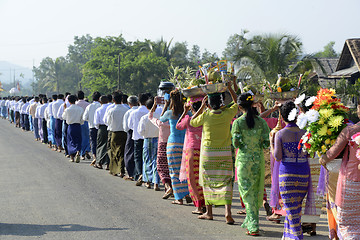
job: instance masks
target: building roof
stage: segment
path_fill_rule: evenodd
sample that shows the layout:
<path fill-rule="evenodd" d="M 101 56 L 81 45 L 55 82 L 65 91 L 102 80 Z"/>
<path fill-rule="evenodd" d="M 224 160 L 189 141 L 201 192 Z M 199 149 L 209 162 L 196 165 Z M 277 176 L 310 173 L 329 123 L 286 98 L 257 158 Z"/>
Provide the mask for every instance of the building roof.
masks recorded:
<path fill-rule="evenodd" d="M 345 42 L 341 55 L 339 59 L 339 62 L 337 66 L 336 71 L 342 70 L 348 68 L 350 68 L 355 65 L 357 66 L 358 70 L 360 70 L 360 38 L 355 38 L 357 39 L 347 39 Z"/>
<path fill-rule="evenodd" d="M 315 62 L 313 65 L 316 73 L 319 77 L 327 76 L 330 74 L 331 74 L 336 71 L 336 68 L 338 64 L 339 60 L 338 58 L 317 58 L 316 57 Z"/>

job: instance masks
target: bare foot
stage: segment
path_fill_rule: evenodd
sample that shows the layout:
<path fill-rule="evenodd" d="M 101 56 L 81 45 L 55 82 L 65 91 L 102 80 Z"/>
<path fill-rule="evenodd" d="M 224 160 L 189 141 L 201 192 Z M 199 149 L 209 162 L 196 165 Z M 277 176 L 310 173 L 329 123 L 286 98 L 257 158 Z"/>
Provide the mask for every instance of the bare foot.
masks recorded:
<path fill-rule="evenodd" d="M 211 214 L 211 216 L 206 213 L 205 214 L 198 216 L 198 219 L 213 220 L 213 216 Z"/>
<path fill-rule="evenodd" d="M 235 223 L 234 219 L 230 216 L 226 216 L 225 219 L 226 217 L 226 224 L 233 225 Z"/>

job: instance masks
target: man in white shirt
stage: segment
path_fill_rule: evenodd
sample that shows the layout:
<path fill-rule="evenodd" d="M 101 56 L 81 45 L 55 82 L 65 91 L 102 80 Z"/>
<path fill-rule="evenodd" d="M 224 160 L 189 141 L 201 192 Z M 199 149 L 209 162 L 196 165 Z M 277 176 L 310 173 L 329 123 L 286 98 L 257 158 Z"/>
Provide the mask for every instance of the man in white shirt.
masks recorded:
<path fill-rule="evenodd" d="M 19 98 L 20 97 L 16 97 L 14 105 L 14 109 L 15 123 L 15 127 L 21 128 L 19 127 L 21 127 L 20 124 L 20 106 L 21 102 Z"/>
<path fill-rule="evenodd" d="M 63 94 L 59 94 L 57 95 L 57 99 L 52 105 L 52 110 L 53 116 L 55 120 L 54 134 L 55 142 L 54 150 L 56 150 L 60 153 L 63 149 L 62 144 L 62 128 L 63 122 L 62 117 L 60 117 L 59 118 L 58 113 L 60 106 L 64 104 L 64 96 Z"/>
<path fill-rule="evenodd" d="M 128 119 L 131 113 L 137 109 L 138 107 L 138 100 L 137 96 L 131 96 L 127 98 L 128 104 L 130 108 L 126 113 L 124 116 L 123 121 L 123 127 L 125 132 L 127 132 L 127 138 L 125 148 L 125 153 L 124 157 L 125 167 L 127 171 L 128 175 L 128 176 L 124 177 L 124 179 L 129 180 L 134 180 L 134 172 L 135 168 L 134 157 L 134 141 L 132 138 L 132 129 L 129 128 L 128 123 Z"/>
<path fill-rule="evenodd" d="M 4 120 L 5 119 L 7 118 L 6 103 L 7 98 L 5 96 L 1 101 L 0 106 L 1 116 Z"/>
<path fill-rule="evenodd" d="M 67 109 L 65 102 L 64 105 L 64 111 L 62 115 L 63 120 L 67 123 L 68 127 L 67 128 L 67 143 L 68 153 L 70 156 L 70 161 L 74 163 L 74 157 L 76 163 L 80 163 L 80 155 L 82 139 L 81 130 L 81 124 L 83 124 L 83 117 L 84 109 L 81 107 L 75 104 L 77 97 L 74 95 L 69 95 L 68 100 L 70 105 Z"/>
<path fill-rule="evenodd" d="M 136 185 L 141 187 L 142 183 L 142 167 L 143 163 L 142 161 L 143 143 L 144 139 L 143 138 L 138 132 L 138 125 L 141 117 L 149 112 L 150 111 L 146 108 L 145 104 L 149 97 L 149 94 L 144 93 L 140 93 L 139 96 L 140 107 L 132 112 L 131 113 L 128 120 L 128 127 L 133 130 L 133 133 L 132 138 L 134 141 L 134 155 L 135 169 L 134 178 L 137 182 Z"/>
<path fill-rule="evenodd" d="M 122 95 L 118 93 L 113 93 L 113 99 L 115 106 L 108 111 L 105 116 L 105 122 L 111 134 L 110 151 L 110 164 L 109 166 L 110 172 L 113 176 L 117 176 L 119 174 L 120 177 L 124 177 L 125 173 L 124 154 L 127 134 L 124 130 L 123 125 L 123 119 L 125 114 L 129 109 L 121 104 L 122 100 Z"/>
<path fill-rule="evenodd" d="M 85 156 L 88 160 L 89 159 L 92 157 L 89 155 L 90 149 L 91 151 L 90 147 L 89 130 L 89 126 L 87 121 L 84 121 L 84 124 L 81 125 L 81 129 L 82 139 L 80 155 L 82 160 L 85 160 Z M 83 108 L 85 112 L 86 107 L 90 105 L 90 103 L 84 100 L 84 92 L 80 90 L 77 94 L 78 100 L 75 104 Z"/>
<path fill-rule="evenodd" d="M 38 107 L 39 109 L 38 113 L 39 123 L 40 137 L 42 141 L 42 143 L 47 144 L 48 142 L 47 124 L 45 117 L 45 110 L 48 105 L 48 100 L 45 95 L 41 100 L 42 104 L 42 105 Z"/>
<path fill-rule="evenodd" d="M 26 110 L 29 105 L 29 102 L 27 101 L 28 99 L 24 97 L 23 100 L 24 103 L 21 108 L 20 111 L 21 116 L 22 120 L 22 128 L 24 131 L 28 131 L 30 130 L 29 117 L 28 112 L 27 114 Z"/>
<path fill-rule="evenodd" d="M 149 119 L 149 113 L 148 113 L 141 117 L 138 127 L 139 134 L 143 136 L 144 140 L 143 149 L 143 173 L 142 171 L 143 180 L 147 188 L 151 188 L 151 183 L 154 183 L 154 191 L 160 191 L 159 185 L 160 181 L 159 175 L 157 171 L 157 166 L 156 162 L 157 158 L 157 150 L 158 144 L 159 128 L 152 123 Z M 146 101 L 146 108 L 150 111 L 155 101 L 151 98 Z M 156 117 L 161 117 L 157 112 Z"/>
<path fill-rule="evenodd" d="M 89 126 L 90 143 L 91 149 L 93 155 L 93 159 L 94 159 L 90 165 L 92 166 L 95 164 L 96 160 L 96 149 L 97 133 L 97 129 L 94 124 L 94 117 L 96 109 L 100 107 L 101 105 L 99 101 L 99 99 L 101 95 L 98 91 L 94 92 L 92 98 L 93 98 L 93 102 L 89 105 L 86 108 L 83 116 L 83 120 L 88 122 Z"/>
<path fill-rule="evenodd" d="M 52 96 L 52 101 L 48 104 L 47 111 L 49 119 L 48 126 L 49 143 L 50 141 L 51 143 L 51 147 L 56 146 L 55 133 L 55 123 L 56 121 L 54 116 L 53 107 L 52 109 L 53 104 L 57 101 L 57 95 L 55 94 L 53 95 Z"/>
<path fill-rule="evenodd" d="M 68 99 L 67 99 L 70 94 L 71 93 L 67 92 L 66 91 L 65 96 L 64 104 L 60 105 L 57 115 L 57 117 L 64 121 L 62 121 L 62 148 L 64 149 L 65 155 L 66 157 L 70 158 L 70 155 L 68 154 L 67 141 L 67 132 L 68 124 L 63 120 L 62 115 L 64 111 L 64 106 L 69 107 L 70 107 L 70 103 L 69 103 Z"/>
<path fill-rule="evenodd" d="M 31 104 L 29 109 L 29 113 L 32 117 L 33 121 L 33 126 L 34 130 L 35 140 L 38 141 L 40 140 L 39 129 L 39 120 L 37 116 L 36 115 L 37 108 L 39 104 L 39 98 L 37 95 L 34 99 L 34 103 Z"/>
<path fill-rule="evenodd" d="M 93 166 L 100 169 L 103 169 L 102 165 L 106 164 L 107 166 L 107 171 L 109 168 L 109 159 L 107 146 L 108 140 L 108 131 L 104 121 L 104 117 L 106 109 L 110 104 L 108 102 L 108 97 L 104 95 L 100 97 L 100 99 L 101 107 L 97 108 L 94 115 L 94 124 L 97 129 L 98 129 L 97 136 L 96 160 L 98 163 Z"/>

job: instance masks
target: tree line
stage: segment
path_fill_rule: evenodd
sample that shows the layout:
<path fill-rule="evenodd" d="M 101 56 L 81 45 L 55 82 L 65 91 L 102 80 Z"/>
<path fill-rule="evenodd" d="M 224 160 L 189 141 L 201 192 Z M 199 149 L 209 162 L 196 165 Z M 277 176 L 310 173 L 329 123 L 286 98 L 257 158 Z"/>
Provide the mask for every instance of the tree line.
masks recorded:
<path fill-rule="evenodd" d="M 156 41 L 146 40 L 142 41 L 138 40 L 133 42 L 125 40 L 124 36 L 93 37 L 88 35 L 74 37 L 74 42 L 69 46 L 67 55 L 53 59 L 49 57 L 42 59 L 39 66 L 33 69 L 36 80 L 33 84 L 34 94 L 72 91 L 81 89 L 88 94 L 94 91 L 99 91 L 103 93 L 110 92 L 119 88 L 127 94 L 132 94 L 146 91 L 155 93 L 161 80 L 168 78 L 170 66 L 189 67 L 196 69 L 201 64 L 221 59 L 216 53 L 212 53 L 205 49 L 202 52 L 198 45 L 188 46 L 187 42 L 179 42 L 167 41 L 162 38 Z M 235 61 L 239 68 L 238 77 L 248 81 L 256 82 L 266 79 L 272 82 L 276 81 L 277 74 L 297 74 L 308 71 L 312 68 L 307 62 L 315 57 L 335 57 L 339 56 L 333 49 L 334 41 L 325 46 L 323 51 L 303 57 L 302 44 L 298 37 L 285 34 L 269 34 L 248 36 L 248 31 L 243 30 L 240 34 L 235 34 L 229 37 L 226 47 L 221 58 Z M 292 69 L 293 65 L 297 68 Z"/>

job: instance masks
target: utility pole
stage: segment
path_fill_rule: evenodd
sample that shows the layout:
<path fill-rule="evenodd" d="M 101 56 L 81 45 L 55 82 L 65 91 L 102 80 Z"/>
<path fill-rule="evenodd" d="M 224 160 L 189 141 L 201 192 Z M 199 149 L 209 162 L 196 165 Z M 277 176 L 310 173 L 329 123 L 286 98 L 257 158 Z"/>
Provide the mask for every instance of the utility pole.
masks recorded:
<path fill-rule="evenodd" d="M 121 58 L 121 54 L 119 54 L 118 57 L 118 90 L 120 90 L 120 68 Z"/>

